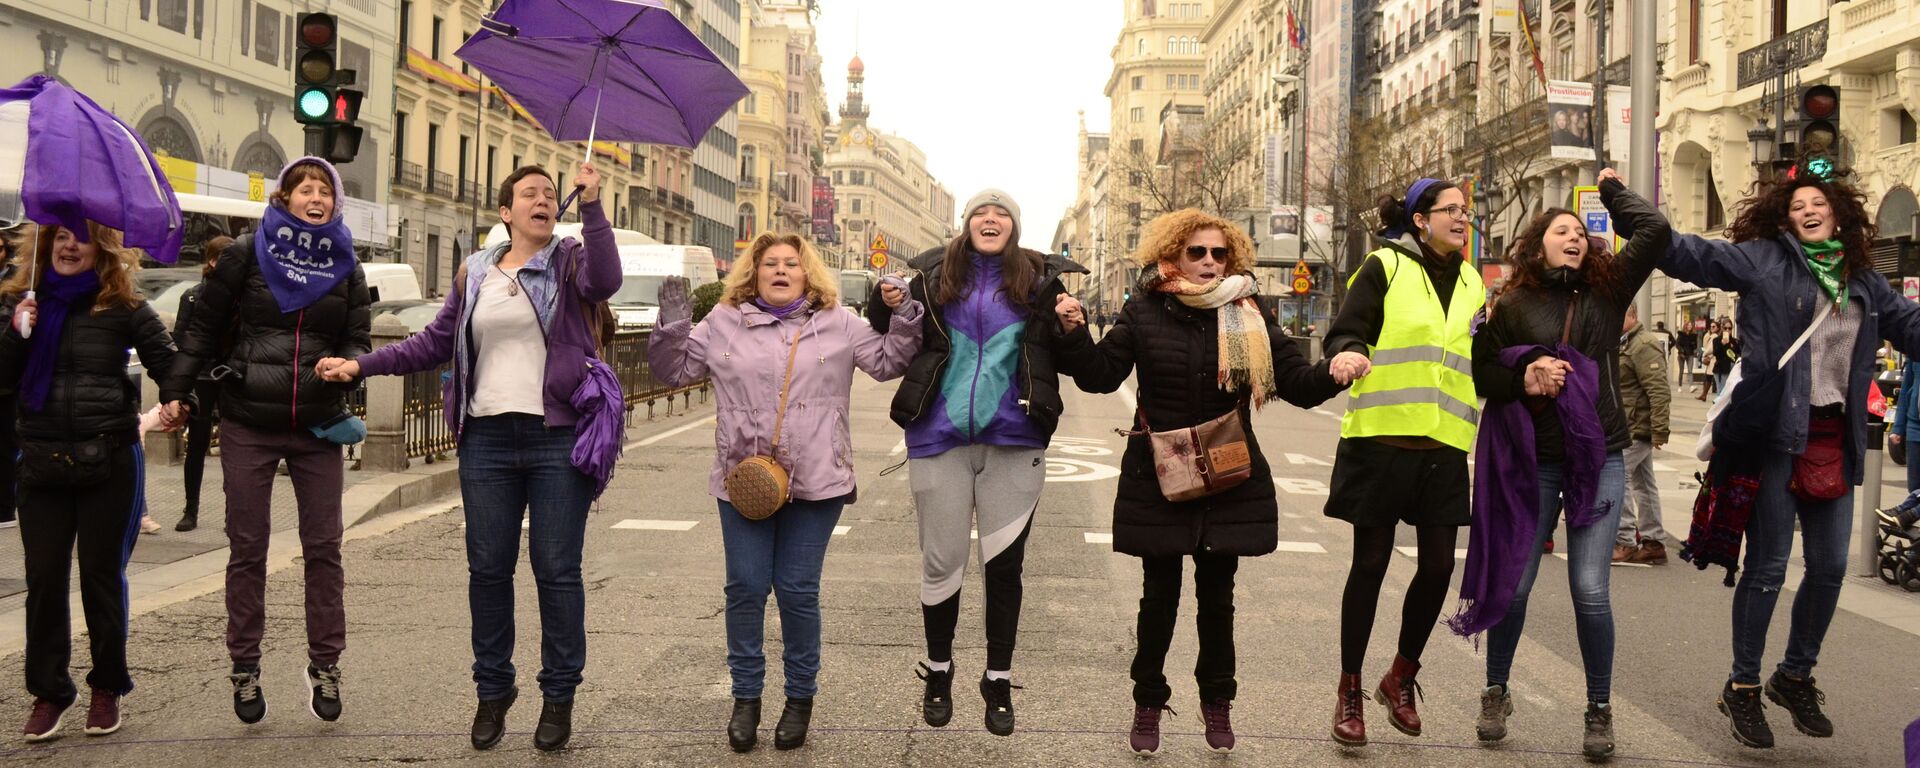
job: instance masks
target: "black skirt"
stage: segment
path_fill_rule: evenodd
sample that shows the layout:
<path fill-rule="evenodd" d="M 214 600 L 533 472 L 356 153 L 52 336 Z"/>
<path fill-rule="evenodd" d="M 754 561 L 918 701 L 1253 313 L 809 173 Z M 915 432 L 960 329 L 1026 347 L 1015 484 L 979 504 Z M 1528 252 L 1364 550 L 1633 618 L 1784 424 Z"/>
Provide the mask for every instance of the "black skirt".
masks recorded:
<path fill-rule="evenodd" d="M 1466 452 L 1447 446 L 1425 449 L 1412 449 L 1389 445 L 1369 438 L 1343 438 L 1338 445 L 1329 498 L 1324 514 L 1360 526 L 1389 527 L 1400 521 L 1413 526 L 1466 526 L 1471 520 L 1471 488 Z"/>

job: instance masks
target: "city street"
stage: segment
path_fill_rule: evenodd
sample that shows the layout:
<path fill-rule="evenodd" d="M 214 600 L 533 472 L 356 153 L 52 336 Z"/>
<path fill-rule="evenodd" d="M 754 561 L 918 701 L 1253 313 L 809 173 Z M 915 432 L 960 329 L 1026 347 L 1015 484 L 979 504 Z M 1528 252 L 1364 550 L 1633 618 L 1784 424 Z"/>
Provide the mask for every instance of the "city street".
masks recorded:
<path fill-rule="evenodd" d="M 1140 573 L 1136 559 L 1111 552 L 1108 532 L 1121 440 L 1111 430 L 1129 420 L 1130 396 L 1069 394 L 1027 560 L 1026 602 L 1015 672 L 1019 732 L 1004 740 L 985 733 L 973 684 L 983 659 L 977 569 L 970 569 L 957 648 L 956 716 L 944 730 L 920 723 L 914 662 L 922 658 L 915 520 L 906 472 L 878 473 L 904 456 L 900 431 L 884 417 L 893 386 L 859 378 L 854 387 L 853 431 L 861 493 L 836 530 L 823 584 L 826 648 L 812 738 L 802 751 L 773 754 L 770 729 L 779 707 L 777 616 L 769 605 L 769 710 L 760 747 L 750 756 L 728 752 L 722 729 L 729 705 L 721 609 L 722 559 L 716 509 L 704 489 L 712 453 L 711 405 L 656 422 L 641 433 L 590 524 L 585 563 L 591 648 L 570 751 L 556 759 L 579 765 L 645 765 L 1030 766 L 1139 764 L 1123 747 L 1131 710 L 1127 675 Z M 537 622 L 532 583 L 523 566 L 518 587 L 520 703 L 510 714 L 510 737 L 490 754 L 471 751 L 465 733 L 473 711 L 461 517 L 455 498 L 378 517 L 351 530 L 346 550 L 349 622 L 342 721 L 327 725 L 305 713 L 299 569 L 282 568 L 270 581 L 264 687 L 272 710 L 263 724 L 244 727 L 232 716 L 222 635 L 226 615 L 216 580 L 197 596 L 135 617 L 129 644 L 136 682 L 122 732 L 98 739 L 80 735 L 76 713 L 60 741 L 28 747 L 10 729 L 0 755 L 11 766 L 383 764 L 453 761 L 477 765 L 523 765 L 538 758 L 529 737 L 537 714 Z M 1240 744 L 1231 760 L 1250 765 L 1576 766 L 1585 693 L 1562 560 L 1544 560 L 1514 678 L 1517 709 L 1507 743 L 1482 749 L 1472 735 L 1484 660 L 1474 646 L 1439 629 L 1423 661 L 1425 736 L 1413 740 L 1390 729 L 1378 705 L 1368 707 L 1372 747 L 1343 751 L 1328 739 L 1337 662 L 1338 597 L 1350 552 L 1347 527 L 1321 515 L 1343 400 L 1309 413 L 1275 404 L 1254 422 L 1281 489 L 1280 552 L 1242 564 L 1236 597 L 1240 693 L 1234 712 Z M 1900 732 L 1920 710 L 1910 662 L 1920 651 L 1910 620 L 1878 620 L 1920 601 L 1875 581 L 1851 579 L 1817 673 L 1839 735 L 1820 741 L 1796 733 L 1780 708 L 1768 709 L 1780 746 L 1768 752 L 1736 747 L 1713 703 L 1728 666 L 1729 592 L 1718 571 L 1698 572 L 1676 558 L 1665 567 L 1616 567 L 1612 572 L 1618 638 L 1614 697 L 1619 765 L 1888 766 L 1899 764 Z M 1178 712 L 1157 763 L 1183 765 L 1207 759 L 1188 665 L 1195 651 L 1188 606 L 1168 666 Z M 1391 658 L 1401 593 L 1414 561 L 1407 556 L 1390 572 L 1366 677 L 1378 678 Z M 1694 465 L 1668 452 L 1660 474 L 1668 526 L 1684 531 L 1692 492 L 1679 486 Z M 24 718 L 29 703 L 18 687 L 0 688 L 0 712 Z M 1789 615 L 1782 600 L 1767 658 L 1778 660 Z M 18 653 L 0 660 L 0 668 L 19 670 Z"/>

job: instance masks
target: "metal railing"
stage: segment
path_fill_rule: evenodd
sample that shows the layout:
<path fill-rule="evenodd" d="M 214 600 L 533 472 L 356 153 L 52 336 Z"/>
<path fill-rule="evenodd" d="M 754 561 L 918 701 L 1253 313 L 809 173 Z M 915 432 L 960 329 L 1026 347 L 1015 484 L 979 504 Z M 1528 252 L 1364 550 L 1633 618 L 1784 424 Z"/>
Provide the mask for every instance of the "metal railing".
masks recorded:
<path fill-rule="evenodd" d="M 446 172 L 436 170 L 429 173 L 429 182 L 430 186 L 427 191 L 431 193 L 447 197 L 454 197 L 454 183 L 452 175 Z"/>
<path fill-rule="evenodd" d="M 1823 19 L 1739 53 L 1737 63 L 1737 87 L 1743 89 L 1760 83 L 1782 71 L 1791 71 L 1817 61 L 1825 56 L 1828 34 L 1828 19 Z"/>
<path fill-rule="evenodd" d="M 419 164 L 410 162 L 402 162 L 396 166 L 393 182 L 395 186 L 403 187 L 418 190 L 422 189 L 424 174 L 424 170 Z"/>

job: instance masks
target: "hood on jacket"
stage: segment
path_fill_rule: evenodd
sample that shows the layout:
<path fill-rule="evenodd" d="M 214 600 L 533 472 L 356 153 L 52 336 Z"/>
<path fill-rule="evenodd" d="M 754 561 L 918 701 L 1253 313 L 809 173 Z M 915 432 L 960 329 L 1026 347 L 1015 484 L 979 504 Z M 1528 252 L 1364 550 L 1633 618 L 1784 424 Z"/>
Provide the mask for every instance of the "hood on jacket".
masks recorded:
<path fill-rule="evenodd" d="M 1065 274 L 1082 273 L 1091 273 L 1086 267 L 1072 260 L 1057 254 L 1037 252 L 1030 249 L 1020 248 L 1020 252 L 1040 257 L 1043 261 L 1042 279 L 1051 279 Z M 943 263 L 947 247 L 943 245 L 925 251 L 908 262 L 910 267 L 923 273 L 932 273 Z"/>
<path fill-rule="evenodd" d="M 276 180 L 275 190 L 285 187 L 293 170 L 301 164 L 315 164 L 324 171 L 329 181 L 334 200 L 334 205 L 330 222 L 339 220 L 344 214 L 344 204 L 347 197 L 339 174 L 335 166 L 322 158 L 313 156 L 303 156 L 285 165 Z M 278 205 L 269 198 L 271 205 Z"/>

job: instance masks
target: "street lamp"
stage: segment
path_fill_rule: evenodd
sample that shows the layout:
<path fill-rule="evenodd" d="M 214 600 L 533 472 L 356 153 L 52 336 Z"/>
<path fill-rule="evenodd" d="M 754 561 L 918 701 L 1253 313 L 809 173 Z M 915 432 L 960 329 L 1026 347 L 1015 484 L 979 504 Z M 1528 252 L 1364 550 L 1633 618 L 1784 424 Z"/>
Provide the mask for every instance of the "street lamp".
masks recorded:
<path fill-rule="evenodd" d="M 1773 130 L 1764 119 L 1746 133 L 1753 152 L 1753 163 L 1759 176 L 1764 179 L 1775 158 L 1777 147 Z"/>

